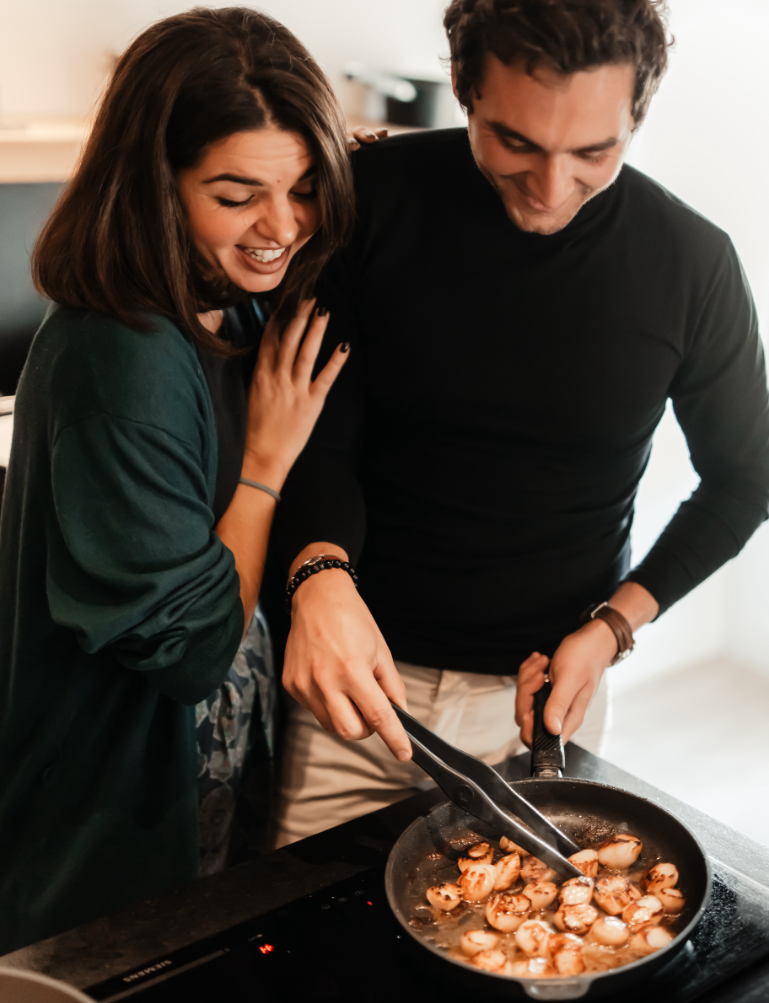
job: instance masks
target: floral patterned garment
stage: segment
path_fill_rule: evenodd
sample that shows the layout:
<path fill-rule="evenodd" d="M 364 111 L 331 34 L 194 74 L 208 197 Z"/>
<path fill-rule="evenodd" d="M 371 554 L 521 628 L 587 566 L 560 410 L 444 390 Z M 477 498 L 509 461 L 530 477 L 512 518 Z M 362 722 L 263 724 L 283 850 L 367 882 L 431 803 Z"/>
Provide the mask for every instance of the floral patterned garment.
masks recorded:
<path fill-rule="evenodd" d="M 236 827 L 239 803 L 245 785 L 264 787 L 270 784 L 274 751 L 277 693 L 269 631 L 259 607 L 225 680 L 220 688 L 195 707 L 198 750 L 200 877 L 215 873 L 226 867 Z M 264 806 L 270 800 L 261 793 L 256 799 Z M 259 823 L 266 826 L 268 820 L 260 818 Z"/>

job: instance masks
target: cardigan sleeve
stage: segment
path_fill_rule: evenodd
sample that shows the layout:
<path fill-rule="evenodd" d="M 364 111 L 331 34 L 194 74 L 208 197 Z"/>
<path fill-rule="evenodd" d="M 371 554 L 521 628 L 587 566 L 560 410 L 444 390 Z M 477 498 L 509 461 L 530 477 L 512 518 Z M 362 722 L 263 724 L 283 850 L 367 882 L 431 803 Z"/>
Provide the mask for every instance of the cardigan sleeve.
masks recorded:
<path fill-rule="evenodd" d="M 49 554 L 46 589 L 53 621 L 74 631 L 81 648 L 88 654 L 107 650 L 127 669 L 143 672 L 165 694 L 187 705 L 198 702 L 220 685 L 237 651 L 245 622 L 234 557 L 213 531 L 213 518 L 198 449 L 159 427 L 100 411 L 64 428 L 57 436 L 51 451 L 54 526 L 49 527 Z"/>

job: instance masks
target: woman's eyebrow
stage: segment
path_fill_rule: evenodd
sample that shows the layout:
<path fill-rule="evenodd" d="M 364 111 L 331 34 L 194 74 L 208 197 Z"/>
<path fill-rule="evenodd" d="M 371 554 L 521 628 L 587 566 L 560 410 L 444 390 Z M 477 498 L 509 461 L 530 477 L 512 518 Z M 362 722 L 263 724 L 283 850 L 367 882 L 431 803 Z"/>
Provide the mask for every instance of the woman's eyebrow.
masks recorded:
<path fill-rule="evenodd" d="M 227 181 L 249 186 L 263 186 L 262 182 L 258 180 L 232 174 L 224 173 L 203 181 L 204 184 L 208 184 L 220 181 Z"/>
<path fill-rule="evenodd" d="M 221 181 L 227 181 L 248 186 L 264 186 L 264 183 L 256 179 L 246 177 L 228 173 L 223 173 L 211 178 L 203 180 L 203 184 L 209 184 Z M 317 172 L 316 166 L 313 164 L 302 174 L 297 183 L 306 180 Z"/>

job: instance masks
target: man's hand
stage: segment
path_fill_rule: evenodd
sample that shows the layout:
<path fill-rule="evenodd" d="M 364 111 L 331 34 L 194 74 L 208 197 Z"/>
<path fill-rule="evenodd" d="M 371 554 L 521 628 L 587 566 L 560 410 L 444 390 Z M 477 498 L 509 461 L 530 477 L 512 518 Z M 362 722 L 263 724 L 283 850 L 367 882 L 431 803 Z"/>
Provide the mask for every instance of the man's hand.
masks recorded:
<path fill-rule="evenodd" d="M 536 651 L 520 666 L 516 702 L 516 722 L 521 729 L 521 737 L 525 744 L 531 745 L 533 730 L 533 696 L 543 685 L 545 671 L 548 667 L 553 689 L 544 711 L 544 725 L 553 734 L 561 734 L 565 744 L 583 722 L 585 714 L 605 670 L 617 652 L 617 641 L 610 627 L 602 620 L 596 618 L 562 640 L 551 660 Z M 657 616 L 658 604 L 647 590 L 635 583 L 629 582 L 621 585 L 610 601 L 610 605 L 623 614 L 634 631 Z"/>
<path fill-rule="evenodd" d="M 384 639 L 367 607 L 360 597 L 350 577 L 344 570 L 332 569 L 321 572 L 302 583 L 294 594 L 292 602 L 292 623 L 285 654 L 283 684 L 295 699 L 314 714 L 324 729 L 346 740 L 364 739 L 376 731 L 397 759 L 404 760 L 411 758 L 410 743 L 389 701 L 406 708 L 405 688 Z M 330 552 L 345 556 L 340 548 L 326 545 L 314 553 Z"/>

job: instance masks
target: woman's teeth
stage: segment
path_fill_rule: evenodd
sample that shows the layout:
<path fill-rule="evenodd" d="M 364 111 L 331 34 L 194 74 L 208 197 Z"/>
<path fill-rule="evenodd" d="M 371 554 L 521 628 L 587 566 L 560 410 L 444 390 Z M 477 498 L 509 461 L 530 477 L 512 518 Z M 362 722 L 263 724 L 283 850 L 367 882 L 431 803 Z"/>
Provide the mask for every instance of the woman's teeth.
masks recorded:
<path fill-rule="evenodd" d="M 243 250 L 253 258 L 258 261 L 267 263 L 275 260 L 281 256 L 285 251 L 285 247 L 274 249 L 270 249 L 248 248 L 244 247 Z"/>

